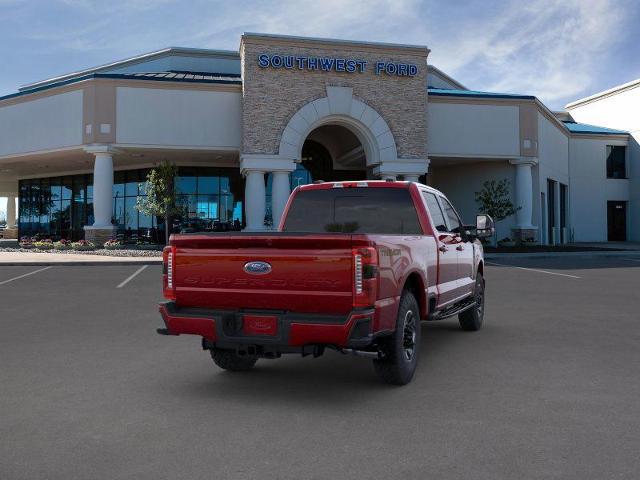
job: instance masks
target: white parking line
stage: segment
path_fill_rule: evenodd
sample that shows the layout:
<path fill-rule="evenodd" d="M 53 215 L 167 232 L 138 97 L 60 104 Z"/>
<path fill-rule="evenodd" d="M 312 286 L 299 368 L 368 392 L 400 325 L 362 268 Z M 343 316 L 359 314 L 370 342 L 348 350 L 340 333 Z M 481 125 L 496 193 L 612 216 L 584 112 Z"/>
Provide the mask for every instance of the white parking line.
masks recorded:
<path fill-rule="evenodd" d="M 127 278 L 116 287 L 118 289 L 123 287 L 134 278 L 144 270 L 148 267 L 148 265 L 144 265 Z"/>
<path fill-rule="evenodd" d="M 506 264 L 502 264 L 491 262 L 486 262 L 487 265 L 503 266 L 508 267 L 529 271 L 548 274 L 553 275 L 561 276 L 578 279 L 582 277 L 573 275 L 554 272 L 543 270 L 528 268 L 510 265 Z"/>
<path fill-rule="evenodd" d="M 35 274 L 49 269 L 53 267 L 52 266 L 48 266 L 43 268 L 21 275 L 13 278 L 0 282 L 0 286 L 16 280 Z"/>

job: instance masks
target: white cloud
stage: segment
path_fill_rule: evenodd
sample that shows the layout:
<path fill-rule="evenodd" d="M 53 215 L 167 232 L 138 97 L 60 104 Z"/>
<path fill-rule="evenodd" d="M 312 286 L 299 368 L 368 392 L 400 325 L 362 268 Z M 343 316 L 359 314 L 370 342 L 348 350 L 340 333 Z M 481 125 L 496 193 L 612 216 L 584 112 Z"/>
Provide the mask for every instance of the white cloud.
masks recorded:
<path fill-rule="evenodd" d="M 607 50 L 613 48 L 621 37 L 626 9 L 621 3 L 611 0 L 567 0 L 560 2 L 549 0 L 539 0 L 526 3 L 512 2 L 501 14 L 491 21 L 467 22 L 459 35 L 464 38 L 458 41 L 435 42 L 433 59 L 444 69 L 460 76 L 472 88 L 539 95 L 542 100 L 558 106 L 564 100 L 580 96 L 594 84 L 594 72 L 599 56 L 606 56 Z"/>
<path fill-rule="evenodd" d="M 631 0 L 515 0 L 438 2 L 426 0 L 258 0 L 251 1 L 195 0 L 190 2 L 178 0 L 113 0 L 109 2 L 93 0 L 58 0 L 49 4 L 49 12 L 34 9 L 28 14 L 40 21 L 36 27 L 24 30 L 22 37 L 41 44 L 38 51 L 61 56 L 70 51 L 82 53 L 84 59 L 91 55 L 99 63 L 171 45 L 237 49 L 240 34 L 246 31 L 420 44 L 428 45 L 432 51 L 429 61 L 471 88 L 533 94 L 556 107 L 591 91 L 604 71 L 596 69 L 609 60 L 608 51 L 628 35 L 629 12 L 638 8 Z M 68 70 L 61 61 L 61 71 Z"/>

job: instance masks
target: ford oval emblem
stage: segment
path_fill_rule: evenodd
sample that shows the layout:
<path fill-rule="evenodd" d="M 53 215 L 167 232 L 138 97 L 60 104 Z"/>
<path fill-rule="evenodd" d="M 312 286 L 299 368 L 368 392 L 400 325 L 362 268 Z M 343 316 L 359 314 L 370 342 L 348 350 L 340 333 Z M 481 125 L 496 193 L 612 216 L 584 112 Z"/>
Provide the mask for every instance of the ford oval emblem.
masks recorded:
<path fill-rule="evenodd" d="M 271 265 L 269 263 L 262 261 L 251 261 L 244 264 L 244 272 L 255 275 L 261 275 L 270 273 L 272 269 Z"/>

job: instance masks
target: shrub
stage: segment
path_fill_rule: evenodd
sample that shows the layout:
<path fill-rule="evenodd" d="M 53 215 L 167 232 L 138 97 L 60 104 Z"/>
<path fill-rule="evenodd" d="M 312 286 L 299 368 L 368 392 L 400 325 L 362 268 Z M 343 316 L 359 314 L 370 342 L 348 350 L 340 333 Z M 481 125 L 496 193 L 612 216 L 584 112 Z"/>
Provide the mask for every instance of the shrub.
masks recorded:
<path fill-rule="evenodd" d="M 113 239 L 111 239 L 106 241 L 103 245 L 105 249 L 112 250 L 121 249 L 123 246 L 123 242 L 119 240 Z"/>
<path fill-rule="evenodd" d="M 86 240 L 80 240 L 76 242 L 72 242 L 72 248 L 75 250 L 84 251 L 88 251 L 95 250 L 96 246 L 93 243 Z"/>
<path fill-rule="evenodd" d="M 72 247 L 72 243 L 70 240 L 62 239 L 60 241 L 54 242 L 53 247 L 56 250 L 70 250 Z"/>
<path fill-rule="evenodd" d="M 21 248 L 28 249 L 34 248 L 32 238 L 27 236 L 24 236 L 20 238 L 19 244 Z"/>
<path fill-rule="evenodd" d="M 51 239 L 44 239 L 42 240 L 38 240 L 33 242 L 33 247 L 38 249 L 45 250 L 49 250 L 55 248 Z"/>

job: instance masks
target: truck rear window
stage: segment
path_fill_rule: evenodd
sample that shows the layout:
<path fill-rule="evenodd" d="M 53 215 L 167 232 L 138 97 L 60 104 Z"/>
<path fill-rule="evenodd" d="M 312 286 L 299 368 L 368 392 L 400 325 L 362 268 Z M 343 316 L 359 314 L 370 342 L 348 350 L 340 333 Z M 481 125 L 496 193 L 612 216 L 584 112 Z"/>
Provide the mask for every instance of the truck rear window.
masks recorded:
<path fill-rule="evenodd" d="M 302 190 L 297 193 L 288 211 L 283 230 L 289 232 L 318 232 L 421 235 L 422 231 L 414 204 L 408 190 L 396 188 L 381 188 L 357 187 L 355 188 L 336 188 L 324 190 Z"/>

